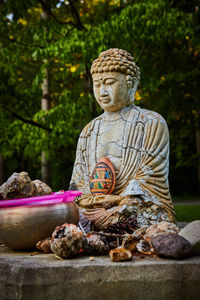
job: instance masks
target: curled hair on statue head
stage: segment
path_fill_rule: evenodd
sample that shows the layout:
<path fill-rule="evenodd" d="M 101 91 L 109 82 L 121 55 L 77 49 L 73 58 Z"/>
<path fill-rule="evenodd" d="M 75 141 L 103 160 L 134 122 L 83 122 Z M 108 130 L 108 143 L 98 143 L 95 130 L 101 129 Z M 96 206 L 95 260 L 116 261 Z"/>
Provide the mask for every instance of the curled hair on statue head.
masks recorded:
<path fill-rule="evenodd" d="M 97 73 L 110 72 L 118 72 L 122 73 L 126 75 L 126 80 L 128 88 L 129 86 L 130 92 L 129 102 L 134 102 L 134 97 L 140 78 L 140 70 L 139 68 L 134 61 L 134 59 L 131 55 L 131 54 L 124 50 L 116 48 L 112 48 L 100 53 L 100 54 L 98 58 L 93 61 L 91 69 L 91 74 Z"/>

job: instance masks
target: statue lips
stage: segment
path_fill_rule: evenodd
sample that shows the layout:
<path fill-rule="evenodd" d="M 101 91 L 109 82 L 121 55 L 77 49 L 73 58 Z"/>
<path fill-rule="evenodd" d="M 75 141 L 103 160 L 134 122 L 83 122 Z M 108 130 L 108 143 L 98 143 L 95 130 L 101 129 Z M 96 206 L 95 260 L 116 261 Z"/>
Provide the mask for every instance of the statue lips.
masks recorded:
<path fill-rule="evenodd" d="M 102 98 L 101 96 L 100 101 L 101 103 L 106 104 L 110 102 L 112 100 L 108 97 L 106 97 Z"/>

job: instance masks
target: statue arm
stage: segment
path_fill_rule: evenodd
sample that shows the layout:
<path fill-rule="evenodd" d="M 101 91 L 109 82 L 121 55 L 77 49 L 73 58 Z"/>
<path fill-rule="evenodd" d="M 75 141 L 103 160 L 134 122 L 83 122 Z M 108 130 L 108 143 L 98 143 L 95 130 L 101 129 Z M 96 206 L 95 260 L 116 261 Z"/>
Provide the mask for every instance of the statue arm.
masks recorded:
<path fill-rule="evenodd" d="M 164 119 L 160 116 L 157 118 L 153 118 L 145 123 L 143 142 L 142 148 L 143 154 L 136 174 L 135 179 L 141 188 L 143 192 L 142 197 L 145 201 L 151 201 L 159 205 L 163 206 L 167 208 L 173 213 L 173 207 L 169 190 L 168 178 L 169 164 L 169 134 L 167 125 Z"/>
<path fill-rule="evenodd" d="M 77 189 L 81 191 L 84 195 L 85 194 L 89 193 L 89 178 L 88 174 L 89 172 L 87 166 L 85 154 L 86 150 L 87 143 L 86 138 L 84 134 L 84 131 L 82 131 L 78 140 L 76 153 L 76 157 L 71 178 L 70 185 L 74 183 L 77 187 Z"/>

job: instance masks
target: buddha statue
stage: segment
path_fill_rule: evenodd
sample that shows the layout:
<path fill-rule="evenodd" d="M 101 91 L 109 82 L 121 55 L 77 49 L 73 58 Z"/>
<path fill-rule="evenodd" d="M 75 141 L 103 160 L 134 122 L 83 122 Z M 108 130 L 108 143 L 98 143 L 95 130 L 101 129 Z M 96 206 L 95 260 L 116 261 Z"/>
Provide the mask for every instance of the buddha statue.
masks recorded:
<path fill-rule="evenodd" d="M 126 232 L 130 232 L 137 228 L 144 228 L 161 221 L 175 222 L 174 211 L 169 190 L 168 178 L 169 160 L 169 137 L 167 125 L 162 116 L 155 112 L 140 108 L 134 104 L 134 97 L 140 78 L 140 71 L 132 56 L 124 50 L 114 48 L 102 52 L 92 65 L 91 70 L 95 98 L 105 112 L 93 120 L 84 128 L 79 137 L 74 167 L 70 184 L 75 184 L 82 195 L 76 200 L 81 212 L 91 223 L 96 230 L 109 231 L 121 227 Z M 90 184 L 91 175 L 97 163 L 103 156 L 109 159 L 114 169 L 116 182 L 112 194 L 97 194 L 91 193 Z"/>

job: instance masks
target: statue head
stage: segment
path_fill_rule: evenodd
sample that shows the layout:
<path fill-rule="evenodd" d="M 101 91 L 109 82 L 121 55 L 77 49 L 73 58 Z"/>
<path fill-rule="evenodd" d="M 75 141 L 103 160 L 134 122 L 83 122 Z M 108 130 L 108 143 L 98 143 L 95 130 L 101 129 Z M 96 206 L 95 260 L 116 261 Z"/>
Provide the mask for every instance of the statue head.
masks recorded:
<path fill-rule="evenodd" d="M 140 77 L 140 73 L 139 69 L 136 65 L 132 56 L 126 51 L 121 49 L 113 48 L 100 53 L 99 57 L 94 61 L 91 68 L 91 72 L 93 80 L 93 84 L 95 97 L 97 101 L 102 108 L 107 111 L 117 111 L 128 105 L 132 102 L 134 102 L 134 97 Z"/>

